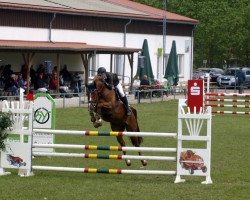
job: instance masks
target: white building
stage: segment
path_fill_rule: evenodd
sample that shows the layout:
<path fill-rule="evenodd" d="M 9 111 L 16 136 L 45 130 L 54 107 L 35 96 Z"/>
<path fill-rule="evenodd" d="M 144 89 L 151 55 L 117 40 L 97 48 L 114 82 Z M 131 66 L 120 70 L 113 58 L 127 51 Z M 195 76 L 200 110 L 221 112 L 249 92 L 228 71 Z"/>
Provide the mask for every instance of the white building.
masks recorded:
<path fill-rule="evenodd" d="M 46 52 L 44 48 L 42 52 L 33 47 L 28 49 L 24 46 L 20 46 L 19 41 L 33 41 L 32 45 L 35 45 L 37 41 L 50 43 L 65 42 L 69 42 L 69 44 L 84 43 L 91 45 L 119 47 L 123 47 L 141 49 L 144 39 L 147 39 L 150 53 L 152 67 L 155 78 L 162 80 L 165 70 L 163 64 L 162 48 L 164 48 L 163 41 L 163 19 L 166 18 L 166 40 L 165 38 L 166 56 L 170 51 L 172 40 L 176 41 L 179 64 L 180 81 L 185 81 L 191 78 L 192 71 L 193 55 L 193 28 L 199 21 L 182 16 L 164 11 L 144 5 L 126 0 L 72 0 L 70 1 L 58 0 L 47 1 L 43 0 L 30 1 L 24 0 L 0 0 L 0 61 L 0 66 L 6 64 L 11 64 L 14 71 L 16 72 L 20 71 L 20 67 L 24 62 L 24 53 L 31 52 L 36 52 L 32 62 L 35 69 L 41 63 L 50 59 L 54 65 L 58 64 L 56 55 L 51 53 L 51 49 L 48 47 Z M 96 52 L 88 61 L 88 68 L 83 68 L 83 61 L 79 55 L 62 52 L 63 56 L 60 56 L 60 65 L 67 64 L 69 70 L 73 72 L 77 71 L 82 72 L 89 70 L 88 74 L 90 77 L 99 66 L 105 67 L 109 70 L 112 62 L 112 71 L 124 76 L 124 82 L 131 82 L 131 77 L 136 74 L 138 53 L 135 49 L 130 51 L 135 53 L 133 56 L 132 62 L 133 72 L 130 67 L 127 58 L 124 65 L 124 56 L 116 53 L 112 56 Z M 7 48 L 2 42 L 7 40 L 12 41 L 12 45 Z M 55 51 L 61 52 L 60 48 Z"/>

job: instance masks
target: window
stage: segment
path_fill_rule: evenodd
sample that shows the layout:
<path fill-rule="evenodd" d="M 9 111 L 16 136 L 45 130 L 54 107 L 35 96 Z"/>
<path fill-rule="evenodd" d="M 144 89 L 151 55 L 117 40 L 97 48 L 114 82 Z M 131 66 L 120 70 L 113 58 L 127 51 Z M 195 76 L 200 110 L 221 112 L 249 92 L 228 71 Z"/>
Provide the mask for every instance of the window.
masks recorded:
<path fill-rule="evenodd" d="M 179 73 L 179 77 L 184 77 L 184 54 L 178 54 L 178 65 L 179 69 L 178 67 Z"/>

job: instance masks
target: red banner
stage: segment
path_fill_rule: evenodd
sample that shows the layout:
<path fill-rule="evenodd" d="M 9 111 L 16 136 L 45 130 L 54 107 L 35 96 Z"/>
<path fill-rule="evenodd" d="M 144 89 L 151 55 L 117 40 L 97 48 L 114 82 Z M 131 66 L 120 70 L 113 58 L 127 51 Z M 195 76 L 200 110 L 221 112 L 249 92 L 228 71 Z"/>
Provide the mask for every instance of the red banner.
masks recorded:
<path fill-rule="evenodd" d="M 199 80 L 188 80 L 188 107 L 190 107 L 190 111 L 193 112 L 194 112 L 194 107 L 196 107 L 196 112 L 199 112 L 201 107 L 202 109 L 203 107 L 203 99 L 204 87 L 204 83 L 202 79 L 197 79 Z"/>

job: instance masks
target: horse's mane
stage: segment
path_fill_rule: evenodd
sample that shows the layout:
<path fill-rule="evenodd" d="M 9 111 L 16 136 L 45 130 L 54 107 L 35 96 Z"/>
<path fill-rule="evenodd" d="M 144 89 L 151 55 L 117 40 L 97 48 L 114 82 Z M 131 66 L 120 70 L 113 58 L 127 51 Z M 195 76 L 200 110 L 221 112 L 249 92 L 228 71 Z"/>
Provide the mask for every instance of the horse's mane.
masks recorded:
<path fill-rule="evenodd" d="M 104 99 L 108 99 L 110 100 L 114 98 L 112 97 L 117 97 L 114 95 L 116 95 L 115 91 L 107 86 L 103 80 L 103 79 L 100 75 L 96 75 L 93 80 L 93 81 L 95 85 L 96 89 L 100 95 L 107 98 Z"/>

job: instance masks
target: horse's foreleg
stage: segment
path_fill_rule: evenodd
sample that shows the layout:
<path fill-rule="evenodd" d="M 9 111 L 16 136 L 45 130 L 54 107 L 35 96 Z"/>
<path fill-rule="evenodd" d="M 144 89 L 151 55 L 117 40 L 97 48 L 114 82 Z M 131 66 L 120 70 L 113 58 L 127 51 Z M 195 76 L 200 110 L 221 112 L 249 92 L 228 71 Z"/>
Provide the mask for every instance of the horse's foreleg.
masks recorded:
<path fill-rule="evenodd" d="M 95 122 L 96 120 L 95 116 L 93 111 L 90 111 L 89 113 L 91 118 L 91 122 Z"/>
<path fill-rule="evenodd" d="M 91 117 L 91 122 L 93 122 L 93 126 L 96 128 L 97 128 L 101 126 L 102 126 L 102 121 L 101 117 L 97 114 L 96 114 L 92 111 L 89 112 Z"/>
<path fill-rule="evenodd" d="M 102 120 L 99 114 L 96 114 L 95 117 L 95 121 L 93 123 L 95 128 L 97 128 L 101 126 L 102 126 Z"/>
<path fill-rule="evenodd" d="M 125 142 L 122 136 L 117 136 L 117 140 L 119 144 L 123 147 L 125 147 Z M 131 161 L 129 160 L 125 160 L 127 166 L 131 166 Z M 126 155 L 126 151 L 123 151 L 123 154 Z"/>

